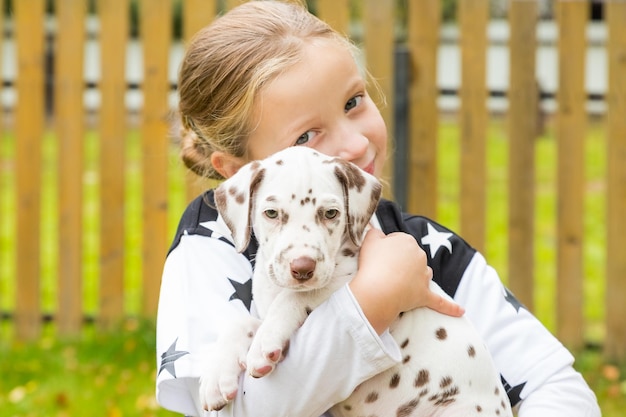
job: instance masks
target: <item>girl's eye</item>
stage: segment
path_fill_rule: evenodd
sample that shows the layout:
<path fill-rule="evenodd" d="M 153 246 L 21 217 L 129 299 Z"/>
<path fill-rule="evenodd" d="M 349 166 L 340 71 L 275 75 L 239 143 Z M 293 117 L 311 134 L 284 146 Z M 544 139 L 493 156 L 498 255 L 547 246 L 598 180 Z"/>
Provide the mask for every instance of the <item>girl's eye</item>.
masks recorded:
<path fill-rule="evenodd" d="M 313 139 L 316 133 L 314 131 L 310 130 L 301 135 L 296 141 L 295 144 L 296 146 L 303 145 L 307 143 Z"/>
<path fill-rule="evenodd" d="M 349 99 L 344 108 L 344 111 L 347 112 L 356 107 L 360 104 L 363 98 L 362 96 L 356 96 Z"/>
<path fill-rule="evenodd" d="M 276 219 L 278 216 L 278 211 L 273 209 L 268 209 L 264 211 L 265 216 L 270 219 Z"/>
<path fill-rule="evenodd" d="M 340 212 L 336 209 L 328 209 L 330 210 L 326 210 L 324 214 L 325 218 L 331 220 L 335 218 L 339 213 Z"/>

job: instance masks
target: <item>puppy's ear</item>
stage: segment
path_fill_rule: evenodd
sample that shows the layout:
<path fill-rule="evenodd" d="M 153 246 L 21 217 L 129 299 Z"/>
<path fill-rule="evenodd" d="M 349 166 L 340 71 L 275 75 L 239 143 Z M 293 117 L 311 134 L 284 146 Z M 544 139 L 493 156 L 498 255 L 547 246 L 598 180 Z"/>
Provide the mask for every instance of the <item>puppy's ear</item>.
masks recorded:
<path fill-rule="evenodd" d="M 381 195 L 382 186 L 378 179 L 362 170 L 355 165 L 344 160 L 339 159 L 335 159 L 336 165 L 334 169 L 336 177 L 342 185 L 346 210 L 347 220 L 346 231 L 354 244 L 360 246 L 362 242 L 365 228 L 375 211 Z"/>
<path fill-rule="evenodd" d="M 218 211 L 231 231 L 236 249 L 240 252 L 244 251 L 247 247 L 249 243 L 251 234 L 251 218 L 253 202 L 253 194 L 263 179 L 265 171 L 257 160 L 245 165 L 241 168 L 232 176 L 221 184 L 215 191 L 215 201 Z"/>

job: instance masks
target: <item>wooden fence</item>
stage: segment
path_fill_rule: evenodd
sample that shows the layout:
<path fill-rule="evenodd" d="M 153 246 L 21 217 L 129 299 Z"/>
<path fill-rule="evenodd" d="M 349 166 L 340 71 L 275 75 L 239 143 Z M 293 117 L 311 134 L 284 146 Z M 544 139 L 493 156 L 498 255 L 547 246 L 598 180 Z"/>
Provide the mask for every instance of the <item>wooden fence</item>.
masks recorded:
<path fill-rule="evenodd" d="M 15 277 L 2 277 L 2 281 L 15 280 L 15 309 L 6 315 L 13 318 L 18 338 L 33 339 L 41 333 L 41 232 L 42 156 L 41 143 L 48 126 L 44 109 L 45 0 L 13 0 L 12 21 L 17 53 L 16 103 L 13 128 L 14 137 L 15 201 Z M 557 330 L 559 337 L 574 349 L 583 346 L 583 242 L 584 139 L 586 119 L 584 83 L 587 1 L 557 1 L 559 76 L 556 119 L 558 150 L 555 162 L 558 171 Z M 56 0 L 55 72 L 55 116 L 52 124 L 58 140 L 58 307 L 53 316 L 61 334 L 77 333 L 83 323 L 82 288 L 84 138 L 86 134 L 83 77 L 86 1 Z M 99 246 L 99 303 L 97 320 L 104 328 L 124 318 L 124 142 L 129 130 L 124 99 L 127 86 L 125 63 L 129 29 L 128 0 L 97 1 L 101 62 L 99 121 L 95 128 L 99 138 L 100 241 Z M 170 107 L 168 103 L 168 46 L 171 42 L 172 0 L 140 0 L 140 35 L 143 47 L 143 106 L 140 113 L 142 200 L 142 316 L 155 317 L 163 261 L 171 238 L 167 229 Z M 510 61 L 507 124 L 509 147 L 508 279 L 510 288 L 532 310 L 534 287 L 534 216 L 535 194 L 534 161 L 538 100 L 535 75 L 537 5 L 535 0 L 511 0 L 508 14 Z M 607 133 L 606 312 L 604 349 L 608 357 L 623 359 L 626 354 L 626 327 L 621 323 L 626 314 L 626 14 L 626 1 L 606 0 L 608 80 L 606 129 Z M 409 147 L 407 169 L 407 210 L 437 218 L 437 135 L 439 122 L 437 72 L 437 52 L 442 13 L 440 0 L 407 0 L 405 42 L 409 56 Z M 484 249 L 486 224 L 486 136 L 488 123 L 486 73 L 488 0 L 460 1 L 457 18 L 461 35 L 462 84 L 460 90 L 461 171 L 460 194 L 460 233 L 478 249 Z M 360 2 L 362 42 L 369 67 L 389 100 L 382 113 L 393 133 L 393 88 L 396 2 L 391 0 L 365 0 Z M 220 1 L 182 0 L 184 38 L 212 20 Z M 316 12 L 341 32 L 350 33 L 350 0 L 316 0 Z M 199 191 L 190 180 L 189 196 Z M 226 9 L 239 2 L 226 1 Z M 387 176 L 395 171 L 389 165 Z"/>

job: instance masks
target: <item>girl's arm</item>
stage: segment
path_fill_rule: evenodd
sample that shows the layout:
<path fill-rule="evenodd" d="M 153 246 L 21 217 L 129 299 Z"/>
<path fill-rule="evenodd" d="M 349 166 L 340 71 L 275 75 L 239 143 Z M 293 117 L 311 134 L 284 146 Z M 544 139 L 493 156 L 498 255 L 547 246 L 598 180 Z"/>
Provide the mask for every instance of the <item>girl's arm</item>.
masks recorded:
<path fill-rule="evenodd" d="M 543 416 L 550 417 L 597 417 L 601 415 L 595 396 L 582 377 L 573 367 L 574 359 L 570 353 L 502 284 L 495 270 L 487 265 L 482 255 L 476 252 L 463 274 L 454 298 L 459 303 L 465 307 L 467 315 L 484 339 L 504 380 L 512 405 L 517 407 L 519 417 Z"/>
<path fill-rule="evenodd" d="M 251 264 L 244 256 L 236 253 L 233 247 L 218 239 L 197 235 L 185 235 L 167 258 L 163 275 L 157 325 L 157 398 L 164 407 L 190 415 L 203 415 L 198 399 L 199 379 L 204 361 L 210 360 L 205 351 L 216 338 L 219 333 L 236 315 L 249 314 L 249 280 L 252 276 Z M 317 417 L 337 402 L 347 397 L 358 384 L 393 365 L 400 359 L 399 348 L 387 332 L 379 336 L 367 320 L 349 288 L 345 286 L 312 313 L 292 340 L 286 359 L 280 363 L 272 374 L 264 378 L 255 379 L 245 374 L 241 377 L 240 389 L 234 403 L 213 415 L 239 417 L 265 415 L 280 416 L 293 415 Z"/>

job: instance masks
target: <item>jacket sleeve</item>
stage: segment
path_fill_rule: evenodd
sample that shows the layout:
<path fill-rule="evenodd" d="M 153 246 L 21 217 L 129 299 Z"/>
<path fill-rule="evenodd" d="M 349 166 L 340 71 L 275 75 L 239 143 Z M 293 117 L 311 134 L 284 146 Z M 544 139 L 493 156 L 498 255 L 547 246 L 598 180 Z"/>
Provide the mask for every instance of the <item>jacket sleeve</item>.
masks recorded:
<path fill-rule="evenodd" d="M 465 308 L 467 316 L 483 338 L 499 371 L 510 401 L 520 417 L 600 417 L 600 411 L 594 394 L 582 377 L 573 367 L 574 359 L 570 353 L 514 296 L 502 283 L 496 271 L 486 263 L 484 257 L 454 232 L 425 217 L 402 213 L 395 204 L 383 201 L 379 207 L 379 214 L 383 228 L 387 233 L 400 230 L 412 234 L 428 254 L 429 264 L 433 269 L 434 279 L 454 300 Z"/>
<path fill-rule="evenodd" d="M 211 360 L 204 352 L 216 339 L 218 334 L 236 315 L 255 313 L 254 303 L 250 304 L 249 290 L 252 268 L 247 258 L 237 253 L 232 246 L 216 238 L 194 234 L 182 236 L 167 258 L 163 274 L 157 322 L 157 400 L 166 408 L 189 415 L 203 416 L 198 396 L 199 380 L 204 361 Z M 240 381 L 240 390 L 234 402 L 212 416 L 231 416 L 238 417 L 268 415 L 277 417 L 291 415 L 318 417 L 334 404 L 346 398 L 358 384 L 395 364 L 400 358 L 399 347 L 388 333 L 378 336 L 368 323 L 347 286 L 339 290 L 308 317 L 303 326 L 293 337 L 287 357 L 271 375 L 257 380 L 244 374 Z"/>
<path fill-rule="evenodd" d="M 467 316 L 484 338 L 498 368 L 512 404 L 517 410 L 519 417 L 541 416 L 546 417 L 597 417 L 601 415 L 595 396 L 582 377 L 573 367 L 574 359 L 570 353 L 503 285 L 495 270 L 488 265 L 482 255 L 476 252 L 464 272 L 454 298 L 457 302 L 465 307 Z"/>

